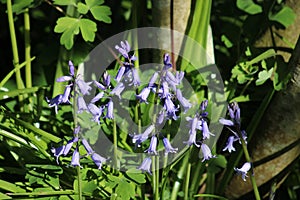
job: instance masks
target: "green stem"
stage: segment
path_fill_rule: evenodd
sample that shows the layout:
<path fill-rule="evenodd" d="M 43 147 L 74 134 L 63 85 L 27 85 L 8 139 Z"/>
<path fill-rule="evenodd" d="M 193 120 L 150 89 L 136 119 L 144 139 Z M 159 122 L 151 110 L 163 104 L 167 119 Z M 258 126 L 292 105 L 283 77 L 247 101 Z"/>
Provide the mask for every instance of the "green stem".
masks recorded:
<path fill-rule="evenodd" d="M 177 179 L 175 183 L 174 184 L 172 191 L 170 200 L 177 200 L 178 193 L 181 185 L 182 180 L 185 174 L 187 166 L 189 162 L 189 156 L 187 155 L 185 155 L 184 160 L 183 159 L 182 164 L 177 174 Z M 187 152 L 189 152 L 188 150 Z"/>
<path fill-rule="evenodd" d="M 78 194 L 79 200 L 83 200 L 82 191 L 81 176 L 81 170 L 80 166 L 75 167 L 77 168 L 77 172 L 78 184 Z"/>
<path fill-rule="evenodd" d="M 119 168 L 118 155 L 118 148 L 117 141 L 118 143 L 117 132 L 117 127 L 116 122 L 117 121 L 113 120 L 113 136 L 114 152 L 114 159 L 113 157 L 114 166 L 117 168 Z"/>
<path fill-rule="evenodd" d="M 30 34 L 30 22 L 29 9 L 27 8 L 24 13 L 24 26 L 25 30 L 24 34 L 25 46 L 25 63 L 26 61 L 25 76 L 26 86 L 27 88 L 31 88 L 32 86 L 31 67 L 31 55 Z"/>
<path fill-rule="evenodd" d="M 155 195 L 155 200 L 159 200 L 159 157 L 155 157 L 157 156 L 154 157 L 156 162 L 155 163 L 157 172 L 156 170 L 156 178 L 155 176 L 156 180 Z"/>
<path fill-rule="evenodd" d="M 189 186 L 190 180 L 191 168 L 191 164 L 189 161 L 187 167 L 186 172 L 186 176 L 184 177 L 186 177 L 185 181 L 184 196 L 184 200 L 188 200 L 189 198 Z"/>
<path fill-rule="evenodd" d="M 241 139 L 242 146 L 246 161 L 250 163 L 251 163 L 251 172 L 252 170 L 250 177 L 251 182 L 252 184 L 255 197 L 256 200 L 260 200 L 261 199 L 260 196 L 257 184 L 256 183 L 255 177 L 254 174 L 254 167 L 252 163 L 252 160 L 248 151 L 246 142 L 244 140 L 242 135 L 240 131 L 238 131 L 239 135 L 239 136 Z"/>
<path fill-rule="evenodd" d="M 153 195 L 153 199 L 155 199 L 156 195 L 156 187 L 157 189 L 156 185 L 158 184 L 156 181 L 156 172 L 157 174 L 156 169 L 156 167 L 155 156 L 152 156 L 151 160 L 152 158 L 152 181 Z"/>
<path fill-rule="evenodd" d="M 7 0 L 7 10 L 9 26 L 10 33 L 11 39 L 12 48 L 13 58 L 13 64 L 15 68 L 18 68 L 19 64 L 19 59 L 17 43 L 15 30 L 13 17 L 12 6 L 11 0 Z M 16 81 L 18 90 L 19 89 L 23 89 L 24 87 L 24 85 L 22 79 L 20 70 L 16 70 L 15 72 L 16 76 Z M 23 99 L 23 98 L 20 94 L 19 96 L 19 101 L 22 101 Z"/>

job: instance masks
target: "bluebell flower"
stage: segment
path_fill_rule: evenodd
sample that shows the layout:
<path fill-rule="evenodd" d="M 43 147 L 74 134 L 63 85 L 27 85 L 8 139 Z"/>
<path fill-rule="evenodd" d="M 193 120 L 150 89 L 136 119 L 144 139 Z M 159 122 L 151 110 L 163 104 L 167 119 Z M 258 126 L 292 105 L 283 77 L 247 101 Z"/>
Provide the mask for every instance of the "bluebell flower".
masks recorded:
<path fill-rule="evenodd" d="M 241 175 L 243 180 L 246 181 L 247 173 L 251 168 L 251 164 L 250 162 L 246 162 L 246 164 L 245 162 L 241 168 L 234 168 L 234 170 L 238 173 L 236 174 L 240 174 Z"/>
<path fill-rule="evenodd" d="M 156 136 L 152 136 L 151 139 L 149 148 L 146 150 L 144 151 L 147 152 L 148 154 L 152 154 L 157 155 L 157 151 L 156 151 L 158 140 Z"/>
<path fill-rule="evenodd" d="M 120 100 L 121 98 L 121 94 L 125 88 L 125 86 L 123 82 L 119 82 L 115 88 L 110 92 L 110 94 L 115 95 L 119 97 Z"/>
<path fill-rule="evenodd" d="M 92 90 L 92 87 L 89 85 L 93 82 L 86 82 L 81 79 L 76 79 L 76 84 L 80 90 L 81 94 L 84 95 L 89 95 L 91 90 Z"/>
<path fill-rule="evenodd" d="M 58 160 L 61 155 L 63 155 L 64 149 L 65 149 L 65 145 L 55 148 L 52 148 L 51 151 L 54 155 L 56 157 L 56 161 L 58 165 L 59 164 L 59 160 Z"/>
<path fill-rule="evenodd" d="M 92 99 L 90 102 L 90 103 L 94 103 L 98 101 L 102 98 L 103 98 L 104 94 L 104 92 L 100 92 L 93 98 Z"/>
<path fill-rule="evenodd" d="M 155 127 L 152 123 L 142 134 L 132 135 L 131 134 L 132 140 L 132 142 L 136 144 L 138 146 L 147 139 L 148 139 L 149 135 L 152 133 L 155 128 Z"/>
<path fill-rule="evenodd" d="M 208 100 L 203 100 L 200 105 L 200 109 L 202 112 L 205 111 L 208 105 Z"/>
<path fill-rule="evenodd" d="M 175 77 L 178 83 L 181 83 L 184 76 L 184 72 L 182 71 L 176 71 Z"/>
<path fill-rule="evenodd" d="M 163 142 L 165 149 L 165 155 L 167 155 L 169 153 L 177 153 L 178 149 L 179 148 L 173 148 L 171 145 L 169 140 L 167 139 L 169 138 L 163 138 Z"/>
<path fill-rule="evenodd" d="M 159 72 L 154 72 L 154 73 L 150 79 L 148 85 L 149 89 L 150 87 L 154 87 L 155 85 L 155 83 L 157 79 L 159 74 L 157 73 Z"/>
<path fill-rule="evenodd" d="M 90 155 L 94 153 L 94 151 L 88 142 L 85 138 L 81 138 L 83 139 L 81 141 L 89 156 Z"/>
<path fill-rule="evenodd" d="M 233 143 L 235 139 L 235 137 L 234 136 L 230 136 L 227 141 L 226 146 L 223 150 L 224 151 L 228 150 L 229 152 L 230 153 L 232 152 L 230 151 L 235 151 L 235 149 L 233 145 Z"/>
<path fill-rule="evenodd" d="M 95 153 L 92 153 L 91 157 L 93 161 L 96 165 L 98 168 L 99 169 L 101 169 L 103 163 L 106 162 L 107 159 L 94 152 Z"/>
<path fill-rule="evenodd" d="M 220 118 L 219 121 L 221 124 L 229 126 L 234 126 L 234 122 L 230 120 L 222 118 Z"/>
<path fill-rule="evenodd" d="M 115 79 L 117 82 L 120 82 L 125 72 L 125 66 L 121 66 L 118 71 Z"/>
<path fill-rule="evenodd" d="M 106 87 L 102 84 L 97 81 L 93 81 L 94 85 L 100 89 L 102 90 L 106 90 Z"/>
<path fill-rule="evenodd" d="M 210 135 L 214 136 L 215 135 L 210 132 L 206 121 L 202 119 L 202 130 L 203 140 L 211 138 L 210 137 Z"/>
<path fill-rule="evenodd" d="M 172 68 L 172 65 L 170 57 L 168 53 L 166 53 L 165 52 L 163 61 L 164 63 L 164 69 L 162 70 L 169 70 L 167 69 Z"/>
<path fill-rule="evenodd" d="M 73 77 L 71 76 L 63 76 L 58 78 L 57 77 L 56 82 L 64 82 L 73 80 Z"/>
<path fill-rule="evenodd" d="M 191 131 L 190 129 L 189 134 L 189 140 L 187 141 L 182 142 L 186 144 L 189 146 L 193 145 L 193 144 L 197 147 L 201 147 L 199 146 L 201 145 L 197 144 L 196 137 L 196 131 Z"/>
<path fill-rule="evenodd" d="M 123 42 L 122 40 L 120 43 L 120 46 L 116 45 L 115 48 L 116 49 L 118 50 L 120 54 L 122 54 L 123 57 L 129 60 L 133 60 L 132 61 L 136 60 L 136 58 L 133 54 L 132 57 L 130 54 L 129 56 L 130 49 L 131 49 L 129 44 L 128 41 Z"/>
<path fill-rule="evenodd" d="M 71 140 L 69 140 L 65 146 L 63 153 L 64 156 L 66 156 L 69 152 L 75 142 L 76 143 L 78 140 L 78 136 L 73 137 Z"/>
<path fill-rule="evenodd" d="M 69 60 L 68 64 L 69 66 L 69 72 L 71 76 L 75 77 L 75 68 L 72 62 L 72 61 Z"/>
<path fill-rule="evenodd" d="M 111 98 L 107 105 L 107 109 L 106 118 L 111 119 L 115 118 L 114 117 L 113 110 L 114 107 L 112 99 Z"/>
<path fill-rule="evenodd" d="M 158 113 L 156 123 L 157 125 L 161 125 L 164 121 L 165 117 L 165 112 L 163 109 Z"/>
<path fill-rule="evenodd" d="M 92 120 L 98 123 L 99 125 L 100 123 L 100 118 L 103 112 L 103 108 L 102 106 L 98 107 L 94 104 L 92 103 L 91 102 L 88 106 L 89 111 L 93 116 Z"/>
<path fill-rule="evenodd" d="M 83 97 L 82 96 L 78 96 L 77 100 L 77 104 L 78 110 L 77 111 L 78 113 L 82 113 L 84 111 L 88 110 L 88 108 Z"/>
<path fill-rule="evenodd" d="M 210 149 L 206 144 L 202 143 L 201 146 L 201 150 L 203 154 L 203 158 L 202 162 L 206 161 L 204 160 L 209 160 L 209 159 L 217 157 L 214 155 L 213 156 Z"/>
<path fill-rule="evenodd" d="M 137 94 L 136 97 L 141 102 L 149 103 L 147 101 L 147 99 L 150 93 L 150 88 L 148 87 L 147 87 L 143 88 L 143 89 L 138 96 Z"/>
<path fill-rule="evenodd" d="M 161 98 L 165 98 L 171 95 L 169 90 L 169 86 L 167 82 L 165 81 L 164 80 L 161 84 L 162 88 L 162 93 L 160 95 Z"/>
<path fill-rule="evenodd" d="M 80 155 L 78 150 L 77 147 L 73 153 L 71 163 L 71 165 L 75 167 L 76 166 L 77 166 L 81 167 L 80 162 Z"/>
<path fill-rule="evenodd" d="M 103 75 L 103 81 L 106 87 L 109 87 L 110 85 L 110 76 L 106 70 Z"/>
<path fill-rule="evenodd" d="M 245 130 L 241 130 L 242 137 L 246 144 L 247 144 L 247 134 Z M 239 143 L 241 144 L 240 137 L 239 139 Z"/>
<path fill-rule="evenodd" d="M 240 125 L 240 109 L 237 103 L 238 102 L 233 102 L 228 105 L 228 109 L 230 117 L 235 124 Z"/>
<path fill-rule="evenodd" d="M 147 172 L 151 175 L 152 175 L 151 170 L 151 165 L 152 161 L 150 157 L 148 157 L 144 159 L 142 163 L 137 169 L 144 171 L 142 172 Z"/>
<path fill-rule="evenodd" d="M 184 113 L 186 113 L 192 106 L 192 105 L 187 99 L 182 96 L 182 93 L 180 89 L 177 89 L 176 91 L 176 95 L 178 100 L 184 109 Z"/>
<path fill-rule="evenodd" d="M 130 69 L 132 70 L 133 81 L 133 85 L 136 87 L 140 85 L 140 79 L 138 74 L 138 70 L 134 68 Z"/>
<path fill-rule="evenodd" d="M 165 99 L 164 107 L 167 113 L 166 113 L 169 118 L 174 118 L 172 119 L 177 120 L 178 117 L 175 112 L 179 111 L 178 110 L 175 106 L 173 102 L 171 101 L 170 96 L 167 96 Z"/>
<path fill-rule="evenodd" d="M 48 105 L 51 109 L 51 107 L 55 107 L 55 112 L 57 115 L 58 111 L 58 105 L 62 103 L 63 97 L 63 95 L 61 94 L 58 95 L 53 98 L 54 99 L 48 100 L 46 97 L 47 103 L 48 101 Z"/>
<path fill-rule="evenodd" d="M 192 132 L 196 132 L 196 129 L 201 130 L 202 130 L 202 120 L 199 120 L 197 116 L 192 117 L 194 118 L 188 117 L 186 117 L 186 119 L 189 123 L 189 124 L 190 129 L 188 129 Z"/>
<path fill-rule="evenodd" d="M 71 91 L 72 90 L 71 85 L 67 85 L 62 96 L 62 101 L 61 99 L 62 103 L 70 103 L 69 99 Z"/>

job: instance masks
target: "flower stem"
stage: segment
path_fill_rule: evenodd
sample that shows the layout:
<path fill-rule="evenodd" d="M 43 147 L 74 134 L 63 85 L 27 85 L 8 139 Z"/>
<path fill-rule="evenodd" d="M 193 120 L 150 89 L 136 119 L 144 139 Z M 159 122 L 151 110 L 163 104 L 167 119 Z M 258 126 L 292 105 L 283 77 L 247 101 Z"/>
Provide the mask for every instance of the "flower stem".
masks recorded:
<path fill-rule="evenodd" d="M 77 169 L 77 173 L 78 185 L 78 196 L 79 200 L 83 200 L 82 192 L 81 177 L 81 171 L 80 166 L 77 166 L 76 169 Z"/>
<path fill-rule="evenodd" d="M 184 177 L 186 177 L 185 181 L 184 196 L 184 200 L 188 200 L 189 198 L 189 185 L 190 181 L 191 167 L 191 163 L 189 162 L 187 166 L 186 172 L 186 176 Z"/>
<path fill-rule="evenodd" d="M 9 28 L 10 32 L 12 49 L 13 57 L 13 64 L 15 68 L 18 68 L 19 66 L 19 59 L 17 43 L 15 30 L 13 16 L 12 5 L 11 0 L 7 0 L 7 9 Z M 20 70 L 19 69 L 15 71 L 16 77 L 17 88 L 19 89 L 23 89 L 24 87 L 24 85 L 22 79 Z M 20 94 L 19 97 L 19 101 L 22 102 L 23 98 Z"/>
<path fill-rule="evenodd" d="M 30 50 L 31 52 L 30 37 L 30 22 L 29 9 L 27 8 L 24 13 L 24 26 L 25 30 L 24 34 L 25 46 L 25 59 L 26 63 L 25 74 L 26 87 L 29 88 L 33 87 L 32 86 L 31 68 L 31 55 Z"/>
<path fill-rule="evenodd" d="M 245 141 L 243 138 L 243 137 L 240 131 L 238 131 L 240 139 L 241 139 L 242 146 L 246 161 L 250 163 L 251 163 L 251 172 L 252 170 L 250 177 L 251 182 L 252 184 L 255 197 L 256 200 L 260 200 L 261 199 L 260 196 L 257 184 L 256 183 L 255 177 L 254 174 L 254 168 L 252 162 L 252 160 L 248 151 L 246 142 Z"/>
<path fill-rule="evenodd" d="M 119 168 L 118 155 L 118 148 L 117 141 L 118 143 L 117 132 L 117 127 L 115 119 L 113 121 L 113 136 L 114 152 L 114 159 L 113 157 L 114 166 L 117 168 Z"/>

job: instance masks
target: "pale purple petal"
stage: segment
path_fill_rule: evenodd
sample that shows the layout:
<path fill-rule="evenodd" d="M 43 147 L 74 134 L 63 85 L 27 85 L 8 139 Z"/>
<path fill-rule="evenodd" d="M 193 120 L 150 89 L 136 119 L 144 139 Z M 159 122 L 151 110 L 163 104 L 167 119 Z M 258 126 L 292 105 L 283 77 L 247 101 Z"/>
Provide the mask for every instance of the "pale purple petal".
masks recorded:
<path fill-rule="evenodd" d="M 246 181 L 247 173 L 250 169 L 251 168 L 251 164 L 250 162 L 246 162 L 246 164 L 245 162 L 241 168 L 234 168 L 234 169 L 237 173 L 241 175 L 243 180 Z"/>
<path fill-rule="evenodd" d="M 209 130 L 207 123 L 205 120 L 202 120 L 202 128 L 203 140 L 211 138 L 209 137 L 211 136 L 209 135 L 214 136 L 214 134 L 212 134 Z"/>
<path fill-rule="evenodd" d="M 75 68 L 72 62 L 72 61 L 69 60 L 68 64 L 69 66 L 69 71 L 70 75 L 74 77 L 75 75 Z"/>
<path fill-rule="evenodd" d="M 235 139 L 235 137 L 234 136 L 230 136 L 227 141 L 226 146 L 223 150 L 224 151 L 228 150 L 229 152 L 230 153 L 232 152 L 230 151 L 235 151 L 235 148 L 233 147 L 233 143 Z"/>
<path fill-rule="evenodd" d="M 110 100 L 107 105 L 107 111 L 106 118 L 111 119 L 115 118 L 114 117 L 113 110 L 114 107 L 113 102 L 114 101 Z"/>
<path fill-rule="evenodd" d="M 58 78 L 57 77 L 56 82 L 63 82 L 70 81 L 74 78 L 71 76 L 63 76 Z"/>
<path fill-rule="evenodd" d="M 182 93 L 180 89 L 177 89 L 176 91 L 176 95 L 178 100 L 184 109 L 184 113 L 186 113 L 192 106 L 192 104 L 186 99 L 182 96 Z"/>
<path fill-rule="evenodd" d="M 214 158 L 217 156 L 212 155 L 210 148 L 205 144 L 203 144 L 205 143 L 201 144 L 201 149 L 203 156 L 203 158 L 202 162 L 205 162 L 203 161 L 208 160 L 212 158 Z"/>
<path fill-rule="evenodd" d="M 76 166 L 82 167 L 80 165 L 80 155 L 77 148 L 76 148 L 74 152 L 73 153 L 71 163 L 71 165 L 75 167 Z"/>
<path fill-rule="evenodd" d="M 107 159 L 103 157 L 96 153 L 93 153 L 91 156 L 92 159 L 97 166 L 99 170 L 100 169 L 101 169 L 103 163 L 106 162 Z"/>
<path fill-rule="evenodd" d="M 56 157 L 56 161 L 58 165 L 59 163 L 59 159 L 58 161 L 60 155 L 61 156 L 63 154 L 65 147 L 65 145 L 64 145 L 62 146 L 61 146 L 57 148 L 52 148 L 51 151 L 54 155 Z"/>
<path fill-rule="evenodd" d="M 122 65 L 119 69 L 115 79 L 117 82 L 121 82 L 120 81 L 124 74 L 126 68 L 123 66 Z"/>
<path fill-rule="evenodd" d="M 125 86 L 123 82 L 119 82 L 115 88 L 110 92 L 110 94 L 115 95 L 119 97 L 120 100 L 121 98 L 121 94 L 125 88 Z"/>
<path fill-rule="evenodd" d="M 84 111 L 88 110 L 88 108 L 83 97 L 82 96 L 78 96 L 77 100 L 77 104 L 78 108 L 77 107 L 78 110 L 77 111 L 78 113 L 82 113 Z"/>
<path fill-rule="evenodd" d="M 91 90 L 92 90 L 92 87 L 89 85 L 93 82 L 86 82 L 80 79 L 77 79 L 76 82 L 77 85 L 80 90 L 81 94 L 84 95 L 89 95 Z"/>
<path fill-rule="evenodd" d="M 152 154 L 157 155 L 156 146 L 157 148 L 157 143 L 158 141 L 156 136 L 152 136 L 151 139 L 149 148 L 146 150 L 144 151 L 148 153 L 148 154 Z"/>
<path fill-rule="evenodd" d="M 148 157 L 144 159 L 142 163 L 137 169 L 144 171 L 142 172 L 147 172 L 151 175 L 152 175 L 151 170 L 151 165 L 152 161 L 150 157 Z"/>
<path fill-rule="evenodd" d="M 147 100 L 148 97 L 150 93 L 150 88 L 148 87 L 147 87 L 143 88 L 143 89 L 139 95 L 136 95 L 136 98 L 142 102 L 148 103 Z"/>
<path fill-rule="evenodd" d="M 165 155 L 167 155 L 169 153 L 177 153 L 178 149 L 179 148 L 173 148 L 171 145 L 170 140 L 169 142 L 168 138 L 163 138 L 163 142 L 165 149 Z"/>
<path fill-rule="evenodd" d="M 84 137 L 82 140 L 83 141 L 81 141 L 88 154 L 89 155 L 94 153 L 94 151 L 88 142 Z"/>
<path fill-rule="evenodd" d="M 91 103 L 94 103 L 98 101 L 102 98 L 103 98 L 104 94 L 104 92 L 102 92 L 98 93 L 93 99 L 92 97 Z"/>
<path fill-rule="evenodd" d="M 220 121 L 219 122 L 224 125 L 231 126 L 235 125 L 234 124 L 231 120 L 227 120 L 227 119 L 222 118 L 218 120 Z"/>

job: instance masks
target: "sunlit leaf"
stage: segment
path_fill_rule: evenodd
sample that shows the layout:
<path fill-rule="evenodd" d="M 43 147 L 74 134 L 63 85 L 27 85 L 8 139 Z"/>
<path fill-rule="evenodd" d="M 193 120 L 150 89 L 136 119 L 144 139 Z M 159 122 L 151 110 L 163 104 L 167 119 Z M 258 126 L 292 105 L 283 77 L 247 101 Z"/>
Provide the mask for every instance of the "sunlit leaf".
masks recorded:
<path fill-rule="evenodd" d="M 289 7 L 288 6 L 284 6 L 280 11 L 274 14 L 271 13 L 269 16 L 269 18 L 271 21 L 275 21 L 281 24 L 285 27 L 287 27 L 294 23 L 295 19 L 296 19 L 296 15 L 293 10 Z"/>
<path fill-rule="evenodd" d="M 54 3 L 56 5 L 68 6 L 69 5 L 76 5 L 76 0 L 54 0 L 53 4 Z"/>
<path fill-rule="evenodd" d="M 112 14 L 110 8 L 107 6 L 96 6 L 92 8 L 91 7 L 91 12 L 93 16 L 96 20 L 105 22 L 106 23 L 110 23 L 112 22 L 110 17 L 108 17 Z"/>
<path fill-rule="evenodd" d="M 263 11 L 261 6 L 257 4 L 254 3 L 253 0 L 237 0 L 237 3 L 236 4 L 238 8 L 249 14 L 253 14 L 252 15 L 260 13 Z"/>
<path fill-rule="evenodd" d="M 88 19 L 81 19 L 79 25 L 82 36 L 85 41 L 88 41 L 93 42 L 95 38 L 95 32 L 97 31 L 97 27 L 96 23 Z"/>

